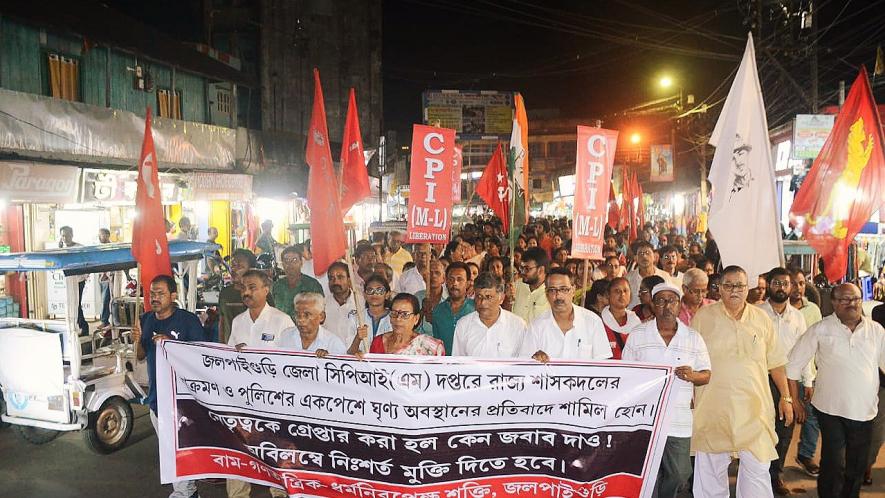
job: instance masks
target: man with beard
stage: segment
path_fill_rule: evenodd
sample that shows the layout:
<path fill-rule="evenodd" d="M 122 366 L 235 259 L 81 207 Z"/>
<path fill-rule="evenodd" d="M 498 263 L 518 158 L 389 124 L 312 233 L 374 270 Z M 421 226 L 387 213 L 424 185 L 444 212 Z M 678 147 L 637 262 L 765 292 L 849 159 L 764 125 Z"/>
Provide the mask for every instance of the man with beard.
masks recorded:
<path fill-rule="evenodd" d="M 667 280 L 671 283 L 680 288 L 683 286 L 683 274 L 678 271 L 679 257 L 679 252 L 675 246 L 665 246 L 660 251 L 660 264 L 661 268 L 667 275 Z"/>
<path fill-rule="evenodd" d="M 648 241 L 636 241 L 633 246 L 637 268 L 628 273 L 626 277 L 629 283 L 630 289 L 639 289 L 642 281 L 646 277 L 657 275 L 661 277 L 668 282 L 670 278 L 669 274 L 655 266 L 655 252 L 653 247 Z M 633 308 L 640 303 L 638 292 L 633 294 L 628 307 Z"/>
<path fill-rule="evenodd" d="M 391 231 L 388 235 L 387 250 L 388 248 L 387 256 L 385 257 L 386 263 L 390 265 L 396 275 L 403 274 L 403 266 L 407 263 L 413 261 L 412 255 L 402 246 L 402 242 L 403 236 L 401 232 L 397 231 Z"/>
<path fill-rule="evenodd" d="M 348 266 L 343 262 L 338 261 L 331 264 L 327 272 L 330 293 L 325 296 L 325 316 L 324 327 L 344 341 L 348 337 L 352 318 L 357 316 L 355 301 Z"/>
<path fill-rule="evenodd" d="M 838 286 L 832 292 L 833 313 L 809 328 L 791 351 L 787 368 L 791 391 L 794 396 L 798 395 L 798 383 L 808 362 L 814 359 L 817 366 L 816 384 L 811 402 L 816 412 L 821 432 L 821 451 L 820 472 L 817 483 L 819 495 L 823 497 L 858 497 L 864 473 L 867 467 L 873 422 L 878 410 L 879 370 L 885 368 L 885 331 L 881 325 L 863 315 L 861 291 L 855 284 L 846 283 Z M 796 404 L 797 419 L 801 421 L 804 415 L 802 404 Z"/>
<path fill-rule="evenodd" d="M 777 457 L 774 418 L 782 418 L 787 426 L 793 421 L 793 408 L 784 367 L 786 358 L 773 324 L 763 310 L 746 303 L 748 288 L 746 271 L 737 265 L 723 269 L 721 286 L 722 300 L 699 309 L 692 321 L 691 327 L 699 332 L 707 345 L 713 372 L 710 383 L 696 389 L 692 449 L 696 453 L 693 491 L 696 496 L 729 496 L 728 466 L 735 453 L 740 460 L 737 482 L 737 495 L 745 497 L 764 498 L 773 496 L 769 472 L 770 462 Z M 775 382 L 780 400 L 776 411 L 772 409 L 772 393 L 766 378 L 770 375 Z"/>
<path fill-rule="evenodd" d="M 353 256 L 356 267 L 355 273 L 352 277 L 357 289 L 363 289 L 365 280 L 374 273 L 374 265 L 378 260 L 376 252 L 371 245 L 364 244 L 357 246 Z M 330 283 L 330 291 L 331 289 L 331 281 Z"/>
<path fill-rule="evenodd" d="M 612 352 L 601 320 L 591 311 L 573 304 L 575 290 L 574 277 L 566 268 L 553 268 L 547 276 L 545 288 L 551 309 L 534 320 L 530 325 L 520 352 L 521 357 L 529 356 L 538 361 L 545 363 L 551 359 L 567 359 L 594 360 L 611 358 Z"/>
<path fill-rule="evenodd" d="M 462 262 L 453 262 L 446 269 L 446 287 L 449 297 L 434 307 L 432 320 L 434 336 L 443 341 L 448 356 L 452 354 L 455 330 L 457 322 L 463 317 L 475 311 L 475 300 L 467 298 L 467 289 L 471 282 L 470 271 L 467 265 Z"/>
<path fill-rule="evenodd" d="M 518 269 L 523 281 L 516 284 L 515 301 L 513 307 L 513 312 L 525 321 L 529 323 L 549 310 L 550 305 L 546 297 L 545 285 L 546 275 L 549 263 L 549 257 L 544 249 L 535 247 L 525 251 Z"/>
<path fill-rule="evenodd" d="M 792 290 L 791 274 L 785 268 L 777 267 L 769 271 L 765 277 L 769 296 L 768 300 L 757 306 L 765 311 L 773 323 L 783 351 L 787 352 L 791 351 L 796 343 L 807 328 L 805 320 L 800 311 L 789 304 L 789 297 Z M 775 431 L 778 437 L 776 448 L 778 457 L 771 462 L 770 469 L 772 488 L 775 494 L 783 496 L 791 493 L 782 480 L 784 461 L 792 439 L 794 426 L 785 424 L 782 419 L 775 419 Z M 803 370 L 803 382 L 810 387 L 812 375 L 809 362 Z M 777 390 L 774 381 L 770 376 L 769 381 L 772 394 Z M 773 396 L 773 402 L 776 411 L 779 400 L 779 396 Z"/>
<path fill-rule="evenodd" d="M 675 368 L 674 373 L 677 379 L 673 387 L 674 407 L 669 430 L 655 486 L 654 495 L 660 498 L 675 498 L 691 474 L 690 445 L 692 430 L 692 420 L 691 405 L 695 386 L 705 385 L 709 382 L 711 365 L 706 345 L 702 337 L 678 318 L 680 305 L 681 290 L 669 283 L 659 283 L 652 288 L 651 295 L 655 319 L 633 329 L 628 338 L 622 356 L 624 360 L 669 365 Z"/>
<path fill-rule="evenodd" d="M 246 249 L 236 249 L 230 257 L 230 267 L 232 282 L 221 290 L 219 297 L 220 324 L 219 337 L 220 342 L 226 343 L 231 334 L 231 325 L 234 318 L 245 310 L 241 294 L 242 284 L 241 280 L 244 273 L 255 267 L 256 263 L 256 257 L 252 252 Z"/>
<path fill-rule="evenodd" d="M 149 392 L 144 402 L 149 405 L 151 422 L 156 432 L 157 428 L 156 350 L 155 345 L 169 339 L 184 341 L 201 341 L 205 340 L 203 327 L 198 317 L 194 314 L 178 308 L 176 304 L 177 296 L 177 286 L 174 278 L 168 275 L 158 275 L 151 282 L 149 292 L 151 311 L 147 312 L 134 324 L 131 338 L 136 347 L 136 356 L 139 361 L 147 359 L 149 380 Z M 173 492 L 169 498 L 190 498 L 197 495 L 196 481 L 181 481 L 173 483 Z"/>
<path fill-rule="evenodd" d="M 479 273 L 474 282 L 476 311 L 459 319 L 455 328 L 452 352 L 452 356 L 469 356 L 487 358 L 514 358 L 518 356 L 526 334 L 526 324 L 519 316 L 501 308 L 504 297 L 504 283 L 502 279 L 488 272 Z"/>

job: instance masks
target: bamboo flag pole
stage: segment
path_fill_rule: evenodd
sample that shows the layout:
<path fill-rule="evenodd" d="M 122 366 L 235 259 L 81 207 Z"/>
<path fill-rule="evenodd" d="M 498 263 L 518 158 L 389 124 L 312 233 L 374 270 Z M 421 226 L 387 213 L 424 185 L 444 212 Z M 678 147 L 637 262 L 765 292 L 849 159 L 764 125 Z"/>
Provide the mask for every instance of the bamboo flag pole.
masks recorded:
<path fill-rule="evenodd" d="M 580 305 L 584 306 L 586 302 L 587 292 L 587 286 L 588 278 L 590 271 L 590 259 L 586 257 L 583 261 L 584 265 L 582 288 L 583 294 Z"/>
<path fill-rule="evenodd" d="M 365 304 L 361 305 L 361 293 L 357 291 L 354 279 L 354 270 L 352 262 L 353 253 L 349 243 L 346 252 L 345 262 L 348 268 L 348 273 L 350 277 L 351 289 L 353 295 L 358 325 L 358 329 L 366 324 L 362 314 Z M 361 346 L 366 346 L 364 352 L 368 352 L 369 347 L 365 345 L 369 339 L 361 341 Z M 351 345 L 345 345 L 349 348 Z"/>

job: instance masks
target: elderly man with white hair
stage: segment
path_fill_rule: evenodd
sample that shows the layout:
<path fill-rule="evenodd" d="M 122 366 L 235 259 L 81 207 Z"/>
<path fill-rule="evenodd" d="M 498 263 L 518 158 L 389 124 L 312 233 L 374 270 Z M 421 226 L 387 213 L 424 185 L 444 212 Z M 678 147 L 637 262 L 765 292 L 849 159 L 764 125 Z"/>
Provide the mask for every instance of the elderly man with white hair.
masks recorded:
<path fill-rule="evenodd" d="M 686 325 L 690 325 L 692 319 L 697 311 L 703 306 L 713 303 L 714 301 L 706 298 L 708 286 L 708 276 L 703 270 L 696 268 L 690 268 L 683 274 L 681 308 L 678 318 Z"/>
<path fill-rule="evenodd" d="M 285 330 L 280 344 L 282 348 L 316 353 L 319 358 L 329 354 L 341 355 L 346 354 L 346 347 L 343 341 L 336 335 L 324 327 L 322 323 L 325 319 L 325 299 L 322 294 L 311 292 L 306 292 L 294 296 L 294 314 L 296 327 Z"/>

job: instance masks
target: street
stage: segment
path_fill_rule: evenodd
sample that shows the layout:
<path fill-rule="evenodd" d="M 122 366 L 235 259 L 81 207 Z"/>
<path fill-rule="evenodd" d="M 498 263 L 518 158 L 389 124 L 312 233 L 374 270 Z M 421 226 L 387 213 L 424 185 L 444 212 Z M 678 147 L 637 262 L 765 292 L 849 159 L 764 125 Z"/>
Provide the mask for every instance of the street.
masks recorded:
<path fill-rule="evenodd" d="M 0 498 L 28 498 L 35 497 L 74 498 L 99 496 L 108 497 L 134 497 L 165 498 L 171 491 L 171 486 L 162 486 L 159 482 L 159 464 L 157 456 L 157 442 L 145 407 L 135 406 L 136 423 L 128 445 L 120 451 L 109 456 L 94 455 L 86 446 L 79 433 L 68 433 L 42 446 L 28 444 L 10 427 L 0 430 Z M 799 470 L 795 462 L 796 436 L 788 458 L 784 480 L 791 489 L 804 488 L 809 492 L 797 496 L 817 498 L 814 481 Z M 874 486 L 864 488 L 863 497 L 885 498 L 885 458 L 882 452 L 873 473 Z M 222 498 L 226 496 L 224 484 L 203 482 L 198 486 L 202 498 Z M 255 486 L 252 493 L 254 498 L 271 496 L 266 490 Z M 734 483 L 735 468 L 732 464 L 732 494 Z"/>

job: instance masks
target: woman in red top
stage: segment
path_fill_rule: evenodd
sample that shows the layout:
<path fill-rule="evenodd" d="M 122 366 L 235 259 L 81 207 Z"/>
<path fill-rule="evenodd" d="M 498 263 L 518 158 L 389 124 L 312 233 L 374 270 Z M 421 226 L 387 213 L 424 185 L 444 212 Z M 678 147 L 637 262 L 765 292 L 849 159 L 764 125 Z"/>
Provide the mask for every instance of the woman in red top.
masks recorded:
<path fill-rule="evenodd" d="M 627 278 L 619 277 L 610 281 L 608 292 L 608 305 L 602 310 L 601 317 L 607 333 L 613 354 L 612 359 L 621 359 L 622 351 L 626 341 L 626 337 L 632 329 L 641 323 L 638 316 L 627 308 L 631 299 L 631 292 Z"/>
<path fill-rule="evenodd" d="M 421 334 L 416 331 L 420 323 L 421 318 L 419 301 L 414 295 L 406 293 L 399 293 L 392 301 L 390 315 L 392 331 L 375 337 L 370 348 L 370 353 L 381 353 L 409 355 L 445 356 L 445 348 L 442 341 L 425 334 Z"/>

